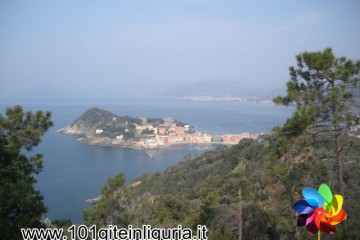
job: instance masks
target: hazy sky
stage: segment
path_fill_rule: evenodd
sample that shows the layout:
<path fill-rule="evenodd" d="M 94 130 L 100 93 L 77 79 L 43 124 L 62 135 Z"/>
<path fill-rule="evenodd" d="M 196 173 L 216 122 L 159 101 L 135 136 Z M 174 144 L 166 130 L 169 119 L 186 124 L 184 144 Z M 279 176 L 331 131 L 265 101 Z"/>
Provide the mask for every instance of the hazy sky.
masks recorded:
<path fill-rule="evenodd" d="M 351 1 L 311 0 L 305 1 L 201 0 L 16 0 L 0 0 L 0 95 L 4 96 L 35 87 L 47 85 L 63 89 L 72 89 L 80 92 L 93 91 L 116 93 L 123 95 L 141 94 L 145 92 L 165 89 L 185 83 L 208 80 L 239 80 L 250 86 L 283 87 L 288 79 L 288 66 L 295 64 L 295 55 L 303 51 L 322 50 L 326 47 L 332 47 L 336 55 L 343 55 L 353 59 L 360 59 L 360 1 Z"/>

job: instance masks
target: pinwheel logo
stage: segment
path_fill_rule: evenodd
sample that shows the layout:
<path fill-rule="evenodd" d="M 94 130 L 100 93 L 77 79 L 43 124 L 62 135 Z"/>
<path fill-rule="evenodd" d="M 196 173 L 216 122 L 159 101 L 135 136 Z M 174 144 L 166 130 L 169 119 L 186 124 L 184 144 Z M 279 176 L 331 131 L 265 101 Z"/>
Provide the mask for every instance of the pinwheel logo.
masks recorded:
<path fill-rule="evenodd" d="M 304 198 L 296 202 L 292 207 L 301 214 L 298 216 L 297 225 L 300 226 L 305 226 L 309 233 L 314 234 L 318 233 L 320 239 L 320 231 L 326 233 L 333 234 L 336 229 L 336 225 L 346 219 L 347 215 L 346 211 L 342 209 L 343 201 L 343 197 L 340 195 L 333 195 L 328 185 L 325 184 L 321 184 L 318 191 L 316 189 L 309 187 L 304 187 L 302 191 Z"/>

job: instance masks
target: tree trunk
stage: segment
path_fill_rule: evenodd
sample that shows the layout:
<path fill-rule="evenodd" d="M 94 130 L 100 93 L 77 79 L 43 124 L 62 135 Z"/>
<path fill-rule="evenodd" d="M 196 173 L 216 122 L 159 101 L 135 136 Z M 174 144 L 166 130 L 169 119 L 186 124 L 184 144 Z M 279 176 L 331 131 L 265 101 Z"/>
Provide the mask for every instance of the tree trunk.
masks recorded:
<path fill-rule="evenodd" d="M 293 195 L 295 191 L 294 174 L 294 169 L 292 166 L 291 169 L 289 173 L 290 185 L 289 193 L 290 197 L 290 205 L 292 221 L 293 221 L 292 228 L 292 234 L 295 238 L 296 239 L 300 239 L 299 233 L 297 225 L 297 218 L 296 213 L 292 208 L 292 207 L 295 202 Z"/>
<path fill-rule="evenodd" d="M 344 189 L 343 170 L 343 161 L 340 154 L 342 150 L 341 141 L 340 143 L 341 132 L 341 128 L 340 130 L 338 125 L 339 124 L 335 125 L 335 143 L 336 155 L 337 171 L 338 175 L 337 173 L 338 190 L 341 195 L 344 195 Z"/>
<path fill-rule="evenodd" d="M 335 152 L 335 157 L 337 168 L 337 190 L 341 193 L 339 194 L 344 195 L 344 191 L 343 172 L 343 162 L 341 156 L 342 147 L 340 139 L 342 134 L 342 129 L 340 128 L 340 124 L 337 116 L 335 115 L 342 113 L 339 110 L 338 102 L 336 100 L 332 100 L 333 120 L 334 134 L 334 140 L 335 148 L 336 154 Z M 335 81 L 331 81 L 331 88 L 335 90 Z"/>
<path fill-rule="evenodd" d="M 239 215 L 239 219 L 238 234 L 238 240 L 242 240 L 242 222 L 243 224 L 242 219 L 242 204 L 241 191 L 241 187 L 239 190 L 239 213 L 238 211 Z"/>

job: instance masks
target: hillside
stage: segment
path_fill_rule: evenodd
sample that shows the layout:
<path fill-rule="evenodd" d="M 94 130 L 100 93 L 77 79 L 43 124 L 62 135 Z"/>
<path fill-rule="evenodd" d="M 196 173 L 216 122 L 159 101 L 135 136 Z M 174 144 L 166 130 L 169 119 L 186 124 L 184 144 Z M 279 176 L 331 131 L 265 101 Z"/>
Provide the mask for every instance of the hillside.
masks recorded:
<path fill-rule="evenodd" d="M 93 135 L 96 133 L 96 129 L 104 129 L 105 133 L 102 135 L 106 135 L 106 133 L 112 131 L 117 134 L 120 132 L 125 132 L 126 127 L 132 127 L 132 124 L 137 124 L 142 123 L 140 119 L 127 116 L 119 116 L 115 114 L 105 110 L 95 107 L 88 110 L 80 116 L 69 126 L 60 130 L 60 132 L 67 134 L 84 135 Z"/>
<path fill-rule="evenodd" d="M 242 217 L 243 239 L 296 239 L 307 239 L 309 235 L 304 228 L 296 227 L 296 218 L 291 206 L 295 201 L 301 198 L 301 189 L 305 186 L 317 187 L 323 182 L 332 183 L 336 179 L 332 173 L 333 165 L 328 162 L 320 161 L 327 146 L 321 144 L 311 147 L 307 147 L 305 151 L 289 157 L 284 156 L 284 145 L 282 137 L 270 136 L 265 136 L 258 141 L 244 140 L 234 147 L 222 147 L 215 151 L 207 152 L 193 160 L 187 157 L 177 165 L 168 168 L 165 172 L 140 176 L 127 186 L 123 186 L 123 174 L 110 179 L 102 192 L 105 197 L 90 210 L 84 213 L 85 223 L 101 225 L 111 224 L 140 226 L 144 224 L 160 227 L 171 227 L 181 223 L 185 227 L 195 228 L 197 224 L 205 224 L 210 231 L 210 239 L 214 240 L 229 239 L 236 239 L 239 221 L 239 189 L 242 195 Z M 360 169 L 357 157 L 360 153 L 360 139 L 354 137 L 346 148 L 346 158 L 349 163 L 345 165 L 346 179 L 346 196 L 344 207 L 349 214 L 348 220 L 337 227 L 336 237 L 326 237 L 326 239 L 359 239 L 360 233 L 357 220 L 360 216 Z"/>
<path fill-rule="evenodd" d="M 80 123 L 78 122 L 83 122 L 86 126 L 91 127 L 92 127 L 96 124 L 103 122 L 109 122 L 114 118 L 119 117 L 109 111 L 104 110 L 96 107 L 95 107 L 88 110 L 84 113 L 78 118 L 76 120 L 71 126 L 75 126 L 73 125 Z"/>

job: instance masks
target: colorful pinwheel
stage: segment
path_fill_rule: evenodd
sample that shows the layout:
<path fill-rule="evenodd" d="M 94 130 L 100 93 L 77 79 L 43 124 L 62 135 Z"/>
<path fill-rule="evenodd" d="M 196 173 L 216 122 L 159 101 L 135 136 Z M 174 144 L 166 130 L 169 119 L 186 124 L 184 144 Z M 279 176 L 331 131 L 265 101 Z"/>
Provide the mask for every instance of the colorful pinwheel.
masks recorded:
<path fill-rule="evenodd" d="M 297 225 L 302 226 L 306 225 L 308 232 L 312 234 L 316 234 L 319 230 L 322 232 L 332 234 L 335 232 L 337 224 L 346 219 L 347 215 L 346 211 L 342 209 L 343 199 L 342 195 L 335 195 L 333 196 L 329 186 L 325 184 L 321 184 L 317 192 L 316 189 L 308 187 L 303 188 L 302 192 L 304 197 L 304 199 L 298 201 L 294 204 L 293 208 L 301 214 L 298 218 Z"/>

